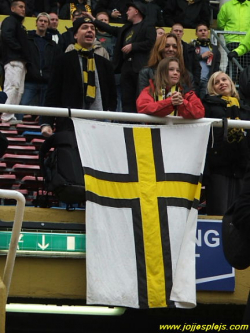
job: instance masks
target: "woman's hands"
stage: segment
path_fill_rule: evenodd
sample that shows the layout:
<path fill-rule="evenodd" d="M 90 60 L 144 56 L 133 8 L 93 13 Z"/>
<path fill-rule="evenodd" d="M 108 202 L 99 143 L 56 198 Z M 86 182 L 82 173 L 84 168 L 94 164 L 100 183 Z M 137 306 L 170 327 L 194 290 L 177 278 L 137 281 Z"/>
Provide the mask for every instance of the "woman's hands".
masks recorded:
<path fill-rule="evenodd" d="M 171 100 L 173 105 L 179 105 L 183 104 L 183 97 L 181 93 L 176 91 L 171 95 Z"/>

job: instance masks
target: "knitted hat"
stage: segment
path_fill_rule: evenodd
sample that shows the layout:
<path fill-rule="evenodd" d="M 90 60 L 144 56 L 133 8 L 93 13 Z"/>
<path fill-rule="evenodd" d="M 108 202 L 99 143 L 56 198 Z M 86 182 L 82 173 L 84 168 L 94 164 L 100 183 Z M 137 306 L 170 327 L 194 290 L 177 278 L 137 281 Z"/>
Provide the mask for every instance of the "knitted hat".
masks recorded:
<path fill-rule="evenodd" d="M 93 21 L 90 18 L 86 17 L 82 17 L 77 19 L 73 22 L 73 34 L 74 36 L 77 32 L 80 26 L 85 23 L 90 23 L 94 25 Z"/>

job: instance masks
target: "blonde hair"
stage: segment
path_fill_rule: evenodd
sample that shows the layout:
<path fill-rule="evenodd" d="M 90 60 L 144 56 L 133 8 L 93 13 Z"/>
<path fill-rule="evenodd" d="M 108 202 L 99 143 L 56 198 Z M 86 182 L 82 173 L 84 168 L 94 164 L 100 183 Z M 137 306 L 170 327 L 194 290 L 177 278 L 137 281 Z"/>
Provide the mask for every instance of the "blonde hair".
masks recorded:
<path fill-rule="evenodd" d="M 214 73 L 213 73 L 210 78 L 207 85 L 208 94 L 212 96 L 217 96 L 220 94 L 216 93 L 216 92 L 214 88 L 216 78 L 221 74 L 223 74 L 227 77 L 231 84 L 231 97 L 235 97 L 238 99 L 239 99 L 239 95 L 237 91 L 234 83 L 230 77 L 225 73 L 222 71 L 218 71 Z"/>
<path fill-rule="evenodd" d="M 40 17 L 47 17 L 47 18 L 50 24 L 50 19 L 51 19 L 49 14 L 45 12 L 42 12 L 38 14 L 36 19 L 36 23 Z"/>

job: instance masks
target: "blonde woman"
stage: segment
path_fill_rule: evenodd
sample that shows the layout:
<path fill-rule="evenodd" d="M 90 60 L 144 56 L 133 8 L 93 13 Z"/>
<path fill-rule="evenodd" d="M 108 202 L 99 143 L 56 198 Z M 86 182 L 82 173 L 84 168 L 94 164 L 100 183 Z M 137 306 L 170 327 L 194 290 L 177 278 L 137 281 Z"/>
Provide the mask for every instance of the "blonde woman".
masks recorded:
<path fill-rule="evenodd" d="M 227 209 L 233 202 L 238 195 L 240 191 L 249 156 L 248 137 L 248 132 L 241 129 L 229 129 L 225 126 L 222 128 L 211 128 L 210 140 L 208 146 L 206 164 L 204 175 L 203 183 L 206 189 L 206 206 L 208 215 L 223 215 Z M 245 120 L 250 119 L 250 110 L 249 106 L 245 105 L 240 101 L 238 93 L 234 84 L 230 77 L 222 71 L 218 71 L 211 76 L 208 82 L 208 92 L 203 101 L 205 109 L 205 117 L 211 118 L 232 119 L 240 119 Z"/>

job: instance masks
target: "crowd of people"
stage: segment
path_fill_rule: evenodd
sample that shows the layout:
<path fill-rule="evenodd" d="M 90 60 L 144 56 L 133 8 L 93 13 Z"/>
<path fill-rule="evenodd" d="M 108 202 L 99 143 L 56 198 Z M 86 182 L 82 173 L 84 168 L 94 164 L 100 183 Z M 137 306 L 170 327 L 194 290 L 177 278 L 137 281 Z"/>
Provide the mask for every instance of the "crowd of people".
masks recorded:
<path fill-rule="evenodd" d="M 0 14 L 10 14 L 3 21 L 1 27 L 1 59 L 3 66 L 4 77 L 2 89 L 7 96 L 6 104 L 34 105 L 92 110 L 102 110 L 144 113 L 162 117 L 169 115 L 175 115 L 193 119 L 205 117 L 213 118 L 250 120 L 250 107 L 249 100 L 240 97 L 231 78 L 220 70 L 221 55 L 217 46 L 213 44 L 209 36 L 209 25 L 210 15 L 209 2 L 205 0 L 193 1 L 107 1 L 103 0 L 87 2 L 79 0 L 73 3 L 65 1 L 1 1 Z M 208 149 L 203 182 L 206 188 L 207 214 L 216 215 L 223 215 L 240 191 L 249 157 L 249 148 L 248 131 L 233 129 L 227 130 L 226 126 L 220 129 L 212 129 Z M 49 137 L 56 131 L 73 131 L 73 126 L 70 118 L 39 116 L 42 135 Z M 31 16 L 36 16 L 36 25 L 34 30 L 26 31 L 22 22 L 32 7 Z M 22 121 L 22 116 L 2 112 L 1 121 L 16 124 Z M 72 25 L 62 34 L 57 30 L 59 18 L 72 19 Z M 188 44 L 182 40 L 186 28 L 194 28 L 197 38 Z M 118 26 L 109 24 L 118 22 L 124 24 Z M 163 25 L 171 26 L 168 33 Z M 37 14 L 38 4 L 41 11 Z M 231 0 L 227 3 L 238 1 Z M 245 87 L 240 87 L 243 92 Z"/>

